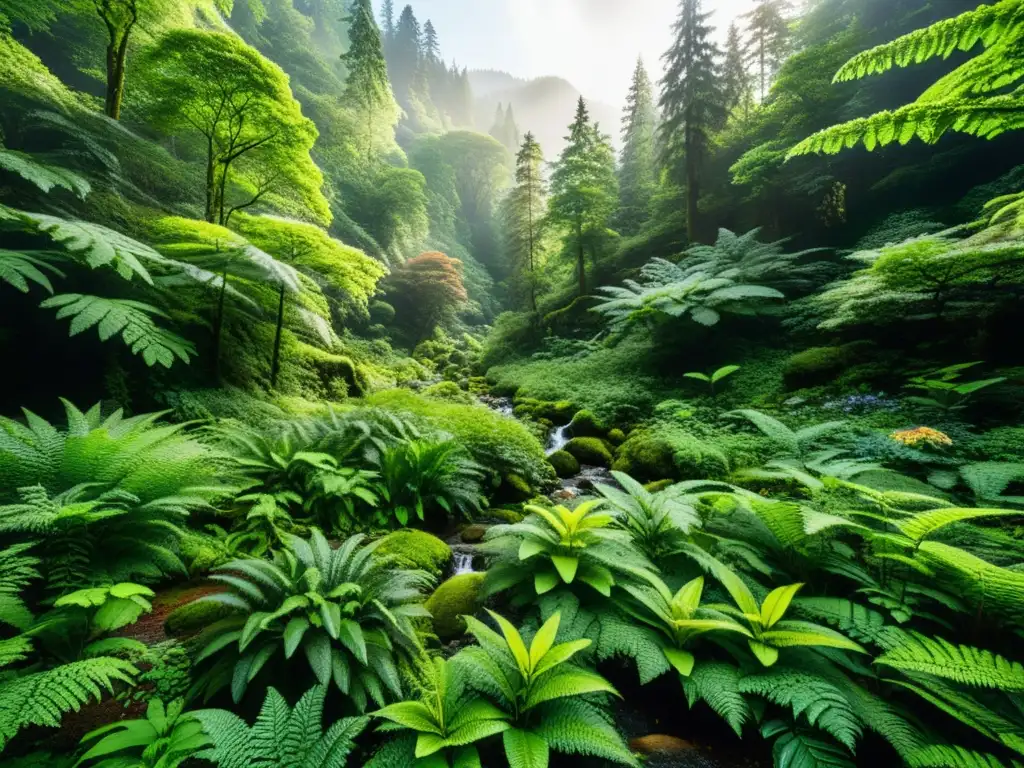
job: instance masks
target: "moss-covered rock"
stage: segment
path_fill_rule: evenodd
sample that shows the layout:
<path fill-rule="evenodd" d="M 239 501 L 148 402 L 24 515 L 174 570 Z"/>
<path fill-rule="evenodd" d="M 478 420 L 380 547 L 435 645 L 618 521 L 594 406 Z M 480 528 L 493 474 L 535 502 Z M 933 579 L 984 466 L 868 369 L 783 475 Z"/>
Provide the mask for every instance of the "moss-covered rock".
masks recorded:
<path fill-rule="evenodd" d="M 673 485 L 675 481 L 668 479 L 664 479 L 647 483 L 644 486 L 645 490 L 651 493 L 657 493 Z"/>
<path fill-rule="evenodd" d="M 570 453 L 564 450 L 560 450 L 551 454 L 548 458 L 548 460 L 554 468 L 557 475 L 561 478 L 573 477 L 580 472 L 580 462 Z"/>
<path fill-rule="evenodd" d="M 538 420 L 546 420 L 559 425 L 566 424 L 573 416 L 575 408 L 570 401 L 547 401 L 530 398 L 518 398 L 515 403 L 514 412 L 517 417 Z"/>
<path fill-rule="evenodd" d="M 593 437 L 577 437 L 569 441 L 565 447 L 565 451 L 572 455 L 581 464 L 595 466 L 611 466 L 613 459 L 609 446 L 599 438 Z"/>
<path fill-rule="evenodd" d="M 487 516 L 508 524 L 515 524 L 521 522 L 525 517 L 520 510 L 506 507 L 499 507 L 488 510 Z"/>
<path fill-rule="evenodd" d="M 441 577 L 452 559 L 452 549 L 443 541 L 435 536 L 422 531 L 411 529 L 403 529 L 385 536 L 375 551 L 377 555 L 394 557 L 398 563 L 404 567 L 426 571 L 435 577 Z"/>
<path fill-rule="evenodd" d="M 482 606 L 482 590 L 485 574 L 481 573 L 457 574 L 441 584 L 428 599 L 425 606 L 432 615 L 434 633 L 443 641 L 453 639 L 464 634 L 466 630 L 466 625 L 462 615 L 473 615 Z"/>
<path fill-rule="evenodd" d="M 837 378 L 850 363 L 851 359 L 850 351 L 846 347 L 834 346 L 813 347 L 793 355 L 787 359 L 783 372 L 783 378 L 787 390 L 793 390 L 813 387 L 827 383 Z"/>
<path fill-rule="evenodd" d="M 396 314 L 396 309 L 390 304 L 381 300 L 370 301 L 369 308 L 369 313 L 372 323 L 388 326 L 394 322 Z"/>
<path fill-rule="evenodd" d="M 224 618 L 234 613 L 236 609 L 218 602 L 196 600 L 180 606 L 169 613 L 165 621 L 165 631 L 172 636 L 177 636 L 194 634 Z"/>
<path fill-rule="evenodd" d="M 485 525 L 479 524 L 473 524 L 465 527 L 461 532 L 460 537 L 464 543 L 476 543 L 481 541 L 489 528 Z"/>
<path fill-rule="evenodd" d="M 729 473 L 729 463 L 724 453 L 715 445 L 699 438 L 678 427 L 662 427 L 635 431 L 620 448 L 618 458 L 613 467 L 616 471 L 622 471 L 643 482 L 648 482 L 666 479 L 680 480 L 697 479 L 722 479 Z"/>
<path fill-rule="evenodd" d="M 534 495 L 534 491 L 527 480 L 517 473 L 509 473 L 503 479 L 502 487 L 506 494 L 520 501 L 528 499 Z"/>
<path fill-rule="evenodd" d="M 606 427 L 600 423 L 596 416 L 590 410 L 583 410 L 578 412 L 574 415 L 570 424 L 570 434 L 574 437 L 603 437 L 606 433 Z"/>
<path fill-rule="evenodd" d="M 618 446 L 626 441 L 627 437 L 623 430 L 617 428 L 613 428 L 608 432 L 607 437 L 608 441 L 614 446 Z"/>

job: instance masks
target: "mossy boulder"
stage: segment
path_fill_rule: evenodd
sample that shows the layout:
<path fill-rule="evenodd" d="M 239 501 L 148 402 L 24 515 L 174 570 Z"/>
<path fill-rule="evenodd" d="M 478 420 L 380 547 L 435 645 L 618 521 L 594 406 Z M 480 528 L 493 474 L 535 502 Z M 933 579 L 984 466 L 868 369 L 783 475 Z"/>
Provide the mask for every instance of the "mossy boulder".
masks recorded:
<path fill-rule="evenodd" d="M 515 524 L 521 522 L 526 517 L 517 509 L 505 507 L 498 507 L 488 510 L 487 515 L 489 517 L 507 524 Z"/>
<path fill-rule="evenodd" d="M 835 380 L 852 361 L 849 348 L 838 346 L 826 346 L 824 347 L 813 347 L 793 355 L 787 359 L 783 372 L 783 379 L 787 390 L 795 390 L 818 386 Z"/>
<path fill-rule="evenodd" d="M 408 568 L 425 571 L 438 579 L 444 572 L 452 559 L 452 550 L 444 541 L 426 532 L 412 529 L 404 529 L 389 534 L 383 538 L 375 550 L 377 555 L 382 556 L 394 557 L 399 565 Z"/>
<path fill-rule="evenodd" d="M 649 482 L 666 479 L 678 480 L 701 479 L 722 479 L 729 473 L 729 462 L 724 453 L 716 446 L 676 427 L 657 429 L 648 429 L 637 431 L 620 447 L 618 457 L 612 469 L 623 472 L 642 482 Z"/>
<path fill-rule="evenodd" d="M 664 479 L 647 483 L 642 487 L 650 493 L 657 493 L 673 485 L 675 481 L 668 479 Z"/>
<path fill-rule="evenodd" d="M 572 454 L 565 450 L 560 450 L 551 454 L 548 458 L 548 460 L 554 468 L 557 475 L 561 478 L 573 477 L 580 472 L 580 462 Z"/>
<path fill-rule="evenodd" d="M 603 440 L 595 437 L 577 437 L 570 440 L 565 447 L 565 451 L 572 455 L 580 464 L 595 466 L 611 466 L 613 458 L 610 448 Z"/>
<path fill-rule="evenodd" d="M 574 437 L 603 437 L 606 433 L 606 427 L 600 423 L 596 416 L 590 410 L 583 410 L 576 413 L 570 424 L 570 434 Z"/>
<path fill-rule="evenodd" d="M 168 635 L 175 636 L 188 635 L 196 633 L 234 613 L 236 609 L 218 602 L 195 600 L 184 604 L 170 612 L 165 621 L 165 629 Z"/>
<path fill-rule="evenodd" d="M 376 300 L 369 303 L 369 312 L 370 318 L 373 323 L 385 326 L 392 324 L 395 320 L 396 312 L 395 307 L 385 301 Z"/>
<path fill-rule="evenodd" d="M 507 496 L 510 496 L 519 501 L 527 500 L 534 495 L 534 491 L 527 480 L 517 473 L 509 473 L 504 477 L 502 486 Z"/>
<path fill-rule="evenodd" d="M 538 420 L 546 420 L 552 423 L 562 425 L 567 423 L 573 416 L 575 408 L 570 401 L 544 401 L 531 398 L 522 398 L 516 400 L 514 412 L 517 417 Z"/>
<path fill-rule="evenodd" d="M 626 441 L 627 437 L 624 431 L 617 428 L 612 428 L 607 435 L 607 439 L 613 446 L 618 446 Z"/>
<path fill-rule="evenodd" d="M 473 395 L 468 392 L 462 390 L 456 382 L 450 381 L 443 381 L 425 388 L 422 392 L 423 396 L 444 401 L 469 405 L 475 404 L 477 400 Z"/>
<path fill-rule="evenodd" d="M 473 524 L 465 527 L 460 534 L 461 540 L 465 543 L 476 543 L 482 540 L 487 531 L 488 526 L 480 524 Z"/>
<path fill-rule="evenodd" d="M 427 600 L 425 606 L 432 616 L 434 633 L 443 641 L 454 639 L 464 634 L 466 630 L 466 624 L 462 616 L 475 614 L 480 608 L 483 602 L 482 589 L 485 577 L 484 573 L 457 574 L 441 584 Z"/>

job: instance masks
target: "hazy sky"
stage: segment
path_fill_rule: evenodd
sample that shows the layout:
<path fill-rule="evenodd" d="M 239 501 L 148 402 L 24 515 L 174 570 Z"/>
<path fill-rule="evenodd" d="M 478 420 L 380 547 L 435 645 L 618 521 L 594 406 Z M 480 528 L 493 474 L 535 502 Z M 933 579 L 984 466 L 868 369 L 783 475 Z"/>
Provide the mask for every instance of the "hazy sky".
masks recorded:
<path fill-rule="evenodd" d="M 660 58 L 671 42 L 671 27 L 677 14 L 678 0 L 413 0 L 412 5 L 421 25 L 431 18 L 437 30 L 444 57 L 474 69 L 500 69 L 525 78 L 556 74 L 570 81 L 585 95 L 617 106 L 623 103 L 637 55 L 642 55 L 652 75 L 661 76 Z M 755 0 L 705 0 L 705 9 L 715 12 L 713 19 L 723 40 L 729 21 L 753 6 Z M 395 0 L 396 14 L 404 5 L 403 0 Z"/>

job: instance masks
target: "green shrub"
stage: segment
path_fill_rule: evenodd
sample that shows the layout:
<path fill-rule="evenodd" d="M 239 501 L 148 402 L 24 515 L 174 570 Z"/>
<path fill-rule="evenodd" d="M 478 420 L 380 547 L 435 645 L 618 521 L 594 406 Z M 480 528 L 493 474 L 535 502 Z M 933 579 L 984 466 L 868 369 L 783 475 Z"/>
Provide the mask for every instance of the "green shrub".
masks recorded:
<path fill-rule="evenodd" d="M 993 429 L 986 432 L 970 441 L 969 449 L 976 458 L 991 461 L 999 461 L 1019 463 L 1024 461 L 1024 427 L 1014 427 L 1006 426 Z"/>
<path fill-rule="evenodd" d="M 595 466 L 611 467 L 613 456 L 606 443 L 596 437 L 578 437 L 569 441 L 564 450 L 577 459 L 581 464 Z"/>
<path fill-rule="evenodd" d="M 716 445 L 692 434 L 679 426 L 659 423 L 634 432 L 620 448 L 614 469 L 646 482 L 668 479 L 682 480 L 691 479 L 716 479 L 725 477 L 729 471 L 729 462 L 724 452 Z"/>
<path fill-rule="evenodd" d="M 518 501 L 523 501 L 527 500 L 533 496 L 534 492 L 527 480 L 517 473 L 510 473 L 503 478 L 503 488 Z"/>
<path fill-rule="evenodd" d="M 385 326 L 389 326 L 394 322 L 396 313 L 395 308 L 390 304 L 381 300 L 376 300 L 369 303 L 369 311 L 370 317 L 373 323 Z"/>
<path fill-rule="evenodd" d="M 546 459 L 542 445 L 524 425 L 513 419 L 504 417 L 481 405 L 465 405 L 426 398 L 406 390 L 395 389 L 377 393 L 366 399 L 367 404 L 393 411 L 412 414 L 447 432 L 468 449 L 477 462 L 489 470 L 502 475 L 510 473 L 520 474 L 534 487 L 538 487 L 554 479 L 554 474 Z"/>
<path fill-rule="evenodd" d="M 442 640 L 449 640 L 463 635 L 466 630 L 466 623 L 462 616 L 474 614 L 482 605 L 482 589 L 485 573 L 466 573 L 456 575 L 441 584 L 427 600 L 425 606 L 432 615 L 434 632 Z"/>
<path fill-rule="evenodd" d="M 455 403 L 471 405 L 477 402 L 475 397 L 469 393 L 462 390 L 455 382 L 449 381 L 445 381 L 430 386 L 424 389 L 422 393 L 424 397 Z"/>
<path fill-rule="evenodd" d="M 436 577 L 442 575 L 452 559 L 452 551 L 444 541 L 428 533 L 413 529 L 404 529 L 389 534 L 382 539 L 375 550 L 376 554 L 381 557 L 393 557 L 400 567 L 424 571 Z"/>
<path fill-rule="evenodd" d="M 566 478 L 571 477 L 579 473 L 580 469 L 580 463 L 572 454 L 564 450 L 559 450 L 550 455 L 548 459 L 559 478 Z"/>
<path fill-rule="evenodd" d="M 607 431 L 606 427 L 600 423 L 596 416 L 590 410 L 582 410 L 575 414 L 572 419 L 570 427 L 571 434 L 575 437 L 604 437 Z"/>
<path fill-rule="evenodd" d="M 835 379 L 850 363 L 850 352 L 844 347 L 832 346 L 828 347 L 813 347 L 788 357 L 783 374 L 785 385 L 788 390 L 802 389 L 827 383 Z"/>

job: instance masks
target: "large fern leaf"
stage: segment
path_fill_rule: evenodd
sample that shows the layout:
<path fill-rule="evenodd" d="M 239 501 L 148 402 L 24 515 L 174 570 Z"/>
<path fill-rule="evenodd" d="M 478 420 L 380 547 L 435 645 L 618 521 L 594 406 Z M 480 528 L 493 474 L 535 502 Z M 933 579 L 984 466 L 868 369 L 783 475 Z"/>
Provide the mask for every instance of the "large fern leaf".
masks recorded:
<path fill-rule="evenodd" d="M 908 768 L 1006 768 L 1006 763 L 992 755 L 962 748 L 958 746 L 942 745 L 928 745 L 921 748 L 905 758 Z M 1015 768 L 1020 768 L 1020 762 L 1013 761 L 1011 765 Z"/>
<path fill-rule="evenodd" d="M 566 699 L 547 703 L 540 714 L 539 723 L 534 733 L 542 738 L 552 748 L 559 752 L 601 758 L 616 764 L 638 767 L 639 763 L 626 746 L 609 716 L 598 707 L 580 699 Z"/>
<path fill-rule="evenodd" d="M 854 764 L 849 758 L 849 754 L 838 745 L 827 741 L 804 729 L 794 728 L 787 724 L 779 721 L 769 721 L 762 726 L 762 735 L 766 738 L 777 737 L 773 746 L 774 768 L 854 768 Z"/>
<path fill-rule="evenodd" d="M 30 674 L 0 683 L 0 751 L 21 728 L 31 725 L 58 727 L 64 713 L 78 710 L 91 699 L 100 700 L 104 690 L 113 694 L 115 682 L 131 683 L 138 670 L 129 663 L 116 658 L 100 657 L 75 662 L 41 672 Z"/>
<path fill-rule="evenodd" d="M 159 363 L 169 369 L 177 358 L 188 364 L 191 355 L 196 353 L 194 345 L 185 339 L 156 325 L 151 316 L 166 317 L 164 313 L 155 307 L 141 302 L 124 299 L 115 299 L 77 294 L 61 294 L 47 299 L 40 305 L 44 308 L 58 308 L 57 319 L 72 318 L 69 335 L 73 336 L 97 325 L 100 339 L 105 341 L 118 334 L 135 355 L 141 354 L 147 365 L 151 367 Z"/>
<path fill-rule="evenodd" d="M 1004 0 L 993 5 L 982 5 L 976 9 L 910 33 L 892 41 L 856 55 L 840 69 L 834 78 L 834 82 L 846 82 L 886 72 L 894 67 L 905 67 L 937 57 L 947 58 L 957 51 L 969 51 L 980 43 L 987 48 L 1002 40 L 1020 36 L 1024 27 L 1024 4 L 1019 0 Z"/>
<path fill-rule="evenodd" d="M 886 649 L 893 647 L 903 639 L 905 633 L 896 627 L 888 626 L 883 614 L 843 598 L 800 598 L 795 601 L 794 606 L 800 614 L 810 619 L 826 622 L 858 642 Z"/>
<path fill-rule="evenodd" d="M 29 282 L 34 283 L 42 287 L 49 293 L 53 294 L 53 288 L 46 273 L 52 274 L 63 277 L 63 273 L 44 259 L 37 253 L 32 255 L 25 253 L 0 249 L 0 280 L 23 293 L 29 292 Z"/>
<path fill-rule="evenodd" d="M 941 638 L 933 638 L 917 633 L 908 633 L 903 643 L 888 651 L 877 659 L 876 663 L 904 671 L 930 674 L 966 685 L 989 688 L 1014 693 L 1024 693 L 1024 665 L 1006 659 L 987 650 L 953 644 Z"/>
<path fill-rule="evenodd" d="M 727 722 L 737 735 L 741 737 L 743 725 L 753 716 L 749 706 L 740 689 L 740 671 L 730 664 L 719 662 L 699 663 L 689 677 L 684 679 L 684 687 L 690 708 L 699 700 L 702 700 Z"/>
<path fill-rule="evenodd" d="M 760 696 L 776 704 L 792 709 L 794 717 L 805 716 L 810 724 L 828 733 L 852 751 L 862 733 L 862 724 L 842 690 L 825 678 L 794 668 L 777 667 L 759 674 L 745 676 L 739 682 L 738 690 L 743 693 Z"/>
<path fill-rule="evenodd" d="M 939 578 L 950 581 L 950 586 L 955 588 L 963 595 L 1003 618 L 1019 625 L 1024 623 L 1024 574 L 994 565 L 962 549 L 937 541 L 925 541 L 920 546 L 918 554 L 925 564 L 937 573 Z"/>
<path fill-rule="evenodd" d="M 33 184 L 47 194 L 55 187 L 63 188 L 84 200 L 91 190 L 91 186 L 87 180 L 78 174 L 61 167 L 42 163 L 26 154 L 0 148 L 0 169 L 14 173 Z"/>

